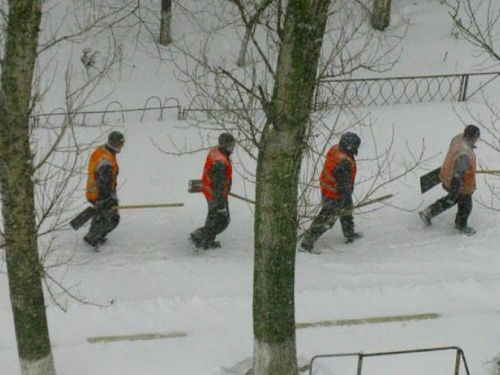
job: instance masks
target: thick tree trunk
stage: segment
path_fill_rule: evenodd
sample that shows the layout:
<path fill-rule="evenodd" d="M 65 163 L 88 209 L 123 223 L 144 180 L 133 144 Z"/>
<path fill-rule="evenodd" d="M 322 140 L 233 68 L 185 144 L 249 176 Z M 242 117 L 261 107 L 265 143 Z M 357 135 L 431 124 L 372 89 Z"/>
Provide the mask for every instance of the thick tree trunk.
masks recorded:
<path fill-rule="evenodd" d="M 390 23 L 391 5 L 391 0 L 373 0 L 373 5 L 371 17 L 371 24 L 373 28 L 377 30 L 384 31 L 388 27 Z"/>
<path fill-rule="evenodd" d="M 9 0 L 8 24 L 6 34 L 5 54 L 2 66 L 0 112 L 0 180 L 3 218 L 6 247 L 6 258 L 10 293 L 21 371 L 23 375 L 54 375 L 55 371 L 49 337 L 42 284 L 43 270 L 38 254 L 35 211 L 33 175 L 29 135 L 29 120 L 33 74 L 35 65 L 41 10 L 41 0 Z"/>
<path fill-rule="evenodd" d="M 162 0 L 161 5 L 161 13 L 160 34 L 159 43 L 162 45 L 169 45 L 172 41 L 171 29 L 172 9 L 172 0 Z"/>
<path fill-rule="evenodd" d="M 266 111 L 269 123 L 264 132 L 260 146 L 257 169 L 255 228 L 254 294 L 253 304 L 254 324 L 254 375 L 298 374 L 296 351 L 294 294 L 295 268 L 295 253 L 297 237 L 297 195 L 304 140 L 311 111 L 317 69 L 330 1 L 318 0 L 289 0 L 283 38 L 279 54 L 276 80 L 272 99 Z"/>

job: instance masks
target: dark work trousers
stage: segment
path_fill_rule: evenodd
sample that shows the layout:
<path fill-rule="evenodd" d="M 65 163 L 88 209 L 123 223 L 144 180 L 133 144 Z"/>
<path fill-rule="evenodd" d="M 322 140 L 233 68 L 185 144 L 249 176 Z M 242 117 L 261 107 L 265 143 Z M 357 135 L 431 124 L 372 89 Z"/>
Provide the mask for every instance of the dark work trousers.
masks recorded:
<path fill-rule="evenodd" d="M 452 207 L 456 204 L 458 205 L 458 209 L 455 220 L 455 226 L 458 228 L 464 228 L 467 226 L 468 218 L 472 210 L 472 195 L 459 195 L 457 199 L 454 201 L 449 200 L 449 195 L 446 195 L 428 207 L 431 218 L 436 216 L 440 214 L 446 210 Z"/>
<path fill-rule="evenodd" d="M 226 201 L 226 213 L 220 213 L 217 211 L 217 207 L 214 201 L 207 201 L 208 205 L 208 212 L 204 226 L 197 229 L 191 233 L 191 236 L 194 240 L 197 247 L 203 248 L 207 249 L 213 246 L 216 236 L 224 231 L 228 226 L 230 222 L 229 208 Z"/>
<path fill-rule="evenodd" d="M 89 231 L 87 235 L 85 236 L 89 242 L 93 244 L 98 242 L 102 240 L 113 230 L 117 227 L 120 221 L 120 217 L 117 210 L 99 210 L 97 214 L 93 217 L 91 222 Z"/>
<path fill-rule="evenodd" d="M 332 228 L 338 218 L 340 217 L 340 221 L 343 233 L 346 238 L 350 237 L 354 232 L 354 223 L 352 214 L 346 215 L 341 215 L 342 208 L 341 207 L 340 201 L 328 197 L 323 195 L 322 198 L 322 207 L 318 215 L 314 218 L 312 223 L 308 230 L 304 234 L 303 243 L 307 246 L 312 246 L 321 235 L 329 229 Z"/>

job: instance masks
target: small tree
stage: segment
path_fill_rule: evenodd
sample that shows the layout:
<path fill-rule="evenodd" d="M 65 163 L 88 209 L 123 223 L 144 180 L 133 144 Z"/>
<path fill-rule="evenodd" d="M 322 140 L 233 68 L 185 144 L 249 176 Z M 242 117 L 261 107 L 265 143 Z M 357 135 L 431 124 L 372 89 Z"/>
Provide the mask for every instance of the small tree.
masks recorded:
<path fill-rule="evenodd" d="M 36 229 L 33 174 L 33 157 L 30 147 L 30 128 L 31 96 L 33 77 L 37 55 L 38 36 L 42 12 L 40 0 L 10 0 L 5 45 L 5 54 L 2 66 L 1 82 L 2 96 L 0 103 L 0 183 L 2 195 L 2 211 L 4 222 L 4 235 L 9 286 L 22 375 L 50 375 L 55 374 L 47 322 L 42 284 L 43 270 L 39 260 Z"/>
<path fill-rule="evenodd" d="M 32 115 L 33 110 L 41 101 L 44 90 L 40 88 L 40 80 L 35 79 L 37 62 L 41 53 L 62 42 L 72 38 L 80 38 L 93 27 L 105 23 L 108 28 L 123 19 L 123 4 L 116 10 L 93 18 L 80 30 L 63 36 L 49 35 L 42 38 L 40 32 L 43 20 L 42 4 L 40 0 L 11 0 L 1 3 L 1 13 L 8 16 L 0 22 L 4 28 L 2 48 L 3 55 L 1 75 L 0 118 L 0 183 L 4 232 L 2 246 L 5 250 L 11 303 L 19 358 L 22 375 L 54 375 L 55 371 L 50 342 L 46 313 L 46 305 L 42 281 L 49 277 L 43 264 L 45 254 L 38 241 L 40 237 L 56 231 L 64 222 L 64 216 L 60 214 L 71 200 L 71 180 L 80 173 L 78 162 L 79 151 L 86 149 L 76 143 L 69 130 L 73 123 L 75 110 L 84 103 L 93 86 L 113 64 L 113 59 L 104 64 L 95 78 L 82 83 L 73 89 L 71 64 L 66 72 L 67 91 L 65 96 L 68 113 L 62 127 L 47 127 L 47 132 L 52 135 L 42 142 L 47 148 L 37 147 L 36 138 L 43 126 Z"/>

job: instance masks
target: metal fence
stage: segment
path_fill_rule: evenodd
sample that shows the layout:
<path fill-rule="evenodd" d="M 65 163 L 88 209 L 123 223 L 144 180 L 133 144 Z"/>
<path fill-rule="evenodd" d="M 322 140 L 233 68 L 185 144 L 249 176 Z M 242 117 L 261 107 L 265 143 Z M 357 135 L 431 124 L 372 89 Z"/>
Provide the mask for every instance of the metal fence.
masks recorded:
<path fill-rule="evenodd" d="M 72 117 L 72 121 L 75 125 L 80 126 L 123 123 L 133 121 L 142 122 L 149 119 L 152 121 L 162 121 L 164 118 L 164 112 L 173 110 L 176 111 L 176 116 L 178 120 L 183 120 L 183 110 L 178 99 L 174 97 L 170 97 L 163 99 L 157 96 L 151 96 L 146 101 L 142 108 L 124 108 L 122 103 L 118 101 L 114 101 L 107 104 L 103 110 L 81 111 L 77 111 L 69 113 L 62 108 L 58 108 L 48 113 L 39 113 L 31 116 L 32 125 L 36 127 L 43 126 L 50 124 L 51 127 L 62 125 L 68 117 Z"/>
<path fill-rule="evenodd" d="M 452 346 L 450 347 L 443 347 L 398 351 L 369 353 L 352 353 L 336 354 L 318 355 L 313 357 L 310 362 L 309 371 L 309 375 L 313 374 L 315 364 L 318 360 L 328 358 L 337 359 L 343 357 L 357 357 L 354 370 L 356 375 L 363 375 L 364 361 L 367 358 L 386 356 L 402 355 L 417 354 L 448 351 L 455 351 L 454 362 L 451 367 L 453 372 L 447 374 L 452 375 L 459 375 L 461 369 L 464 369 L 465 374 L 470 375 L 468 365 L 463 351 L 460 347 Z M 425 365 L 429 365 L 422 359 L 418 362 L 422 364 L 422 368 L 416 368 L 417 373 L 425 374 Z M 441 369 L 436 369 L 437 372 L 441 374 L 446 375 L 446 372 Z M 405 364 L 409 366 L 408 358 L 405 358 Z M 354 371 L 349 373 L 354 375 Z"/>
<path fill-rule="evenodd" d="M 321 81 L 316 90 L 314 101 L 314 110 L 321 110 L 346 105 L 353 107 L 377 105 L 384 105 L 407 104 L 421 102 L 450 101 L 466 101 L 500 76 L 500 72 L 492 73 L 472 73 L 452 75 L 443 75 L 381 78 Z M 43 126 L 49 124 L 53 127 L 63 123 L 70 115 L 74 124 L 83 126 L 88 125 L 113 124 L 135 121 L 142 122 L 146 119 L 152 119 L 156 121 L 163 121 L 164 111 L 175 110 L 178 120 L 185 120 L 188 113 L 205 112 L 208 117 L 215 111 L 182 106 L 177 98 L 173 97 L 161 98 L 157 96 L 150 96 L 141 108 L 124 108 L 121 102 L 117 101 L 110 102 L 103 110 L 77 111 L 70 113 L 61 108 L 56 109 L 48 113 L 39 113 L 31 116 L 32 126 Z M 234 115 L 238 112 L 234 109 L 230 111 L 220 110 Z"/>
<path fill-rule="evenodd" d="M 358 79 L 334 80 L 324 80 L 319 83 L 315 94 L 314 105 L 316 110 L 345 105 L 353 107 L 379 105 L 413 104 L 414 103 L 444 101 L 466 101 L 484 87 L 499 77 L 500 72 L 492 72 L 488 73 L 476 73 L 418 76 Z"/>

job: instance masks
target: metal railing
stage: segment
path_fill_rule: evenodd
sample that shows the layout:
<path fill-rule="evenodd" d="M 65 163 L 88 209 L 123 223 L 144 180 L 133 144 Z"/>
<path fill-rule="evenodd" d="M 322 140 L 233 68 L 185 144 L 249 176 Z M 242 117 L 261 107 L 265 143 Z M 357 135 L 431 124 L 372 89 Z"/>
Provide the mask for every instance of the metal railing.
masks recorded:
<path fill-rule="evenodd" d="M 174 97 L 170 97 L 163 100 L 157 96 L 150 96 L 146 101 L 142 108 L 137 108 L 125 109 L 120 101 L 109 102 L 103 110 L 76 111 L 71 113 L 66 112 L 63 108 L 57 108 L 49 113 L 40 113 L 30 116 L 33 127 L 42 126 L 50 123 L 53 127 L 54 122 L 63 122 L 69 116 L 73 116 L 73 123 L 82 126 L 90 124 L 95 125 L 106 123 L 114 119 L 116 123 L 130 121 L 133 114 L 133 121 L 143 122 L 148 113 L 154 113 L 156 121 L 163 121 L 164 111 L 171 110 L 177 110 L 177 120 L 182 120 L 183 112 L 178 99 Z"/>
<path fill-rule="evenodd" d="M 450 347 L 443 347 L 419 349 L 372 353 L 354 353 L 334 354 L 318 355 L 311 358 L 309 369 L 309 374 L 313 375 L 314 362 L 319 359 L 326 358 L 353 357 L 357 357 L 358 358 L 357 362 L 356 375 L 362 375 L 363 367 L 363 362 L 365 358 L 373 357 L 386 356 L 420 353 L 425 353 L 441 351 L 447 351 L 452 350 L 456 352 L 453 375 L 459 375 L 462 362 L 467 375 L 470 375 L 468 365 L 463 351 L 460 347 L 452 346 Z"/>
<path fill-rule="evenodd" d="M 324 80 L 320 82 L 316 90 L 314 102 L 314 109 L 320 109 L 331 108 L 335 106 L 347 105 L 353 107 L 377 105 L 385 105 L 408 104 L 426 102 L 444 101 L 448 100 L 455 101 L 466 101 L 483 88 L 500 76 L 500 72 L 490 72 L 488 73 L 474 73 L 399 77 L 335 80 Z"/>
<path fill-rule="evenodd" d="M 450 100 L 465 101 L 474 95 L 500 76 L 500 72 L 492 73 L 472 73 L 452 75 L 441 75 L 340 80 L 329 80 L 321 81 L 316 89 L 314 101 L 314 110 L 320 110 L 345 105 L 353 107 L 360 106 L 406 104 L 420 102 L 428 102 Z M 150 96 L 142 108 L 124 109 L 122 103 L 118 101 L 109 102 L 103 110 L 65 112 L 64 108 L 58 108 L 49 113 L 43 113 L 35 114 L 30 117 L 33 126 L 54 125 L 52 120 L 57 119 L 62 122 L 71 115 L 75 124 L 84 126 L 90 124 L 94 125 L 110 122 L 114 119 L 116 123 L 131 121 L 131 114 L 136 115 L 134 121 L 143 122 L 146 114 L 155 111 L 156 115 L 156 121 L 162 121 L 164 112 L 168 110 L 177 110 L 177 120 L 185 120 L 190 113 L 203 111 L 209 117 L 215 113 L 223 113 L 228 116 L 237 117 L 238 109 L 203 109 L 191 107 L 182 107 L 178 99 L 174 97 L 168 97 L 163 100 L 157 96 Z M 250 110 L 260 111 L 259 107 Z M 486 78 L 482 82 L 479 78 Z"/>

